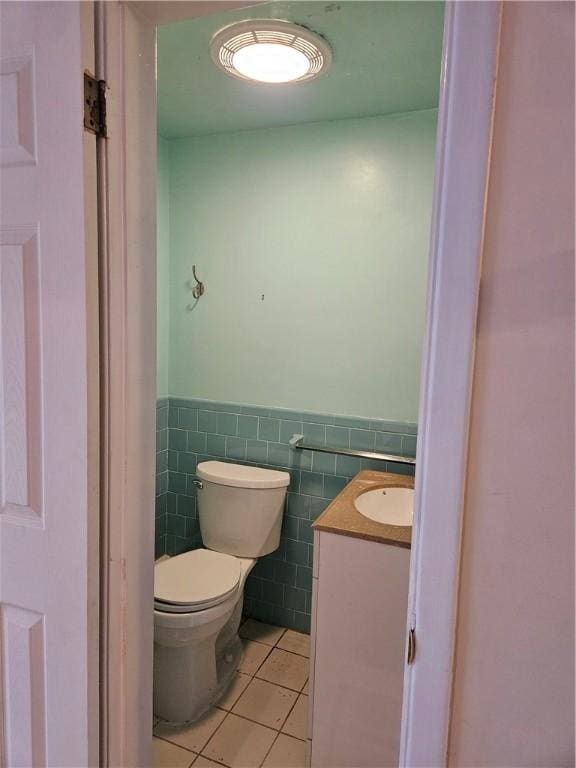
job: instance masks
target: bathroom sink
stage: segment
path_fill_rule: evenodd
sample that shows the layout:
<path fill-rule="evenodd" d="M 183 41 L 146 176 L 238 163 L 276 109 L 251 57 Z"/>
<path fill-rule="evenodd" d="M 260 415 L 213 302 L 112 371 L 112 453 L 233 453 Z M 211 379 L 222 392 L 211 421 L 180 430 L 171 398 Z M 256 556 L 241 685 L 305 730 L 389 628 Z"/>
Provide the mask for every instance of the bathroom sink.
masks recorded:
<path fill-rule="evenodd" d="M 364 516 L 378 522 L 390 525 L 401 526 L 411 526 L 413 517 L 413 489 L 400 487 L 386 487 L 367 491 L 359 495 L 354 502 L 355 508 Z"/>

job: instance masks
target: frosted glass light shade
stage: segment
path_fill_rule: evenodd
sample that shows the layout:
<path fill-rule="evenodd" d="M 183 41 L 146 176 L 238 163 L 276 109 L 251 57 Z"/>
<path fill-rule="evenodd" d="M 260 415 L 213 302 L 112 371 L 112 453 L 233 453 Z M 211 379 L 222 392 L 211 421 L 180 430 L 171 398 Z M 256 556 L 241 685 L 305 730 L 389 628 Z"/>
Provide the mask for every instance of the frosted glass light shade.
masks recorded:
<path fill-rule="evenodd" d="M 249 79 L 261 82 L 274 83 L 290 82 L 300 79 L 306 75 L 310 68 L 310 63 L 307 57 L 301 52 L 289 46 L 265 43 L 256 43 L 240 49 L 233 55 L 233 66 L 240 74 Z"/>
<path fill-rule="evenodd" d="M 322 38 L 304 27 L 280 20 L 250 20 L 229 26 L 216 34 L 212 40 L 210 48 L 212 57 L 217 66 L 233 76 L 245 80 L 261 83 L 274 84 L 299 82 L 311 79 L 326 71 L 331 62 L 331 50 L 327 42 Z"/>

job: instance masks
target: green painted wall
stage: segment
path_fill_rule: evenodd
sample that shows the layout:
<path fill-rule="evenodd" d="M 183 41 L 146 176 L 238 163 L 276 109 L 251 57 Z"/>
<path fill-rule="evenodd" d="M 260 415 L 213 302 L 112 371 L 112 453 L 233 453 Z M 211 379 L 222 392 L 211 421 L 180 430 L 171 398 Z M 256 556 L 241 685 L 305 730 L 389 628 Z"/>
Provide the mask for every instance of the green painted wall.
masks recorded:
<path fill-rule="evenodd" d="M 170 277 L 170 238 L 169 201 L 169 179 L 170 173 L 169 162 L 170 144 L 158 136 L 157 177 L 157 397 L 161 398 L 169 395 L 168 381 L 169 377 L 169 331 L 170 297 L 169 289 Z"/>
<path fill-rule="evenodd" d="M 318 123 L 170 141 L 170 344 L 169 389 L 171 395 L 352 415 L 416 421 L 417 412 L 437 111 L 428 110 L 381 117 Z M 189 286 L 193 262 L 206 286 L 206 295 L 194 305 Z M 165 291 L 159 298 L 161 334 L 165 339 Z"/>

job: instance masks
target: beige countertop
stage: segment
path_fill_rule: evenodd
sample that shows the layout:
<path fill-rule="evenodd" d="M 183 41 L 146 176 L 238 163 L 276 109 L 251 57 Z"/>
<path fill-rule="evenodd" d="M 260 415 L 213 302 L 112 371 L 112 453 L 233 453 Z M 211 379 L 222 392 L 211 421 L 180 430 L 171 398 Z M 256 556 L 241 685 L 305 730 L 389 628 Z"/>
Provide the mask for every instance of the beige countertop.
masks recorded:
<path fill-rule="evenodd" d="M 312 525 L 313 529 L 332 533 L 375 541 L 405 548 L 411 548 L 412 526 L 397 526 L 380 523 L 366 517 L 355 509 L 354 500 L 365 491 L 380 488 L 393 487 L 414 488 L 414 477 L 370 470 L 362 470 L 350 482 L 336 497 Z"/>

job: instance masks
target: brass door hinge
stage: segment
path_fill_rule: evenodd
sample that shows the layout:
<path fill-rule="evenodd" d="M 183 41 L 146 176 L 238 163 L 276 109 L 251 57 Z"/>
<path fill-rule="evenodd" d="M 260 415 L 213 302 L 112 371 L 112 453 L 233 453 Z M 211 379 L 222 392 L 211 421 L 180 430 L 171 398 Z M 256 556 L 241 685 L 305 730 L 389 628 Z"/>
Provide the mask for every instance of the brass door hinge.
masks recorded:
<path fill-rule="evenodd" d="M 106 109 L 106 81 L 97 79 L 85 72 L 84 75 L 84 126 L 86 130 L 93 133 L 98 137 L 107 137 Z"/>

